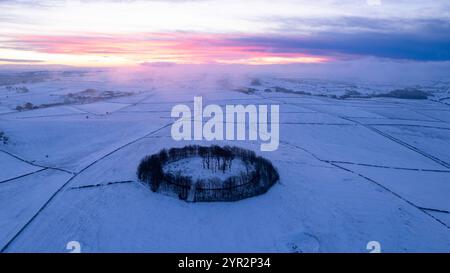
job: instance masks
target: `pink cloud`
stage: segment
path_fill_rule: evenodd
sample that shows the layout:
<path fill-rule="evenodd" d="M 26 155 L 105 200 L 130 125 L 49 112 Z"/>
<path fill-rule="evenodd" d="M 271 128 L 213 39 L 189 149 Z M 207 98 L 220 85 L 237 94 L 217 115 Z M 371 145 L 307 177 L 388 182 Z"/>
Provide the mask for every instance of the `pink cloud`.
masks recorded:
<path fill-rule="evenodd" d="M 256 45 L 233 42 L 242 36 L 219 34 L 177 33 L 144 33 L 132 35 L 94 35 L 84 36 L 30 35 L 17 37 L 9 43 L 14 47 L 42 53 L 57 54 L 80 55 L 109 56 L 118 56 L 123 57 L 133 62 L 147 62 L 158 61 L 182 63 L 242 63 L 255 64 L 309 62 L 324 62 L 329 61 L 330 57 L 315 55 L 310 55 L 300 50 L 293 52 L 282 52 L 265 45 Z"/>

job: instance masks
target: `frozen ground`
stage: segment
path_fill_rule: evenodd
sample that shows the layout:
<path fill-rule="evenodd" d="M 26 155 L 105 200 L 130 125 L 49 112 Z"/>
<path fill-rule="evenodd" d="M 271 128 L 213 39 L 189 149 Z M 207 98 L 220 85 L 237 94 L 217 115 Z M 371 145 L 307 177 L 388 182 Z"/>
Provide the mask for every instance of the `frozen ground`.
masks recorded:
<path fill-rule="evenodd" d="M 67 252 L 66 245 L 69 241 L 79 241 L 83 252 L 268 252 L 367 252 L 366 246 L 369 241 L 379 241 L 383 252 L 450 252 L 450 128 L 449 83 L 439 82 L 412 87 L 432 94 L 426 100 L 412 100 L 371 96 L 406 87 L 391 85 L 363 85 L 313 80 L 261 78 L 236 83 L 202 74 L 179 79 L 155 75 L 133 79 L 111 79 L 106 72 L 90 72 L 15 74 L 3 72 L 0 78 L 0 129 L 9 139 L 7 144 L 0 143 L 0 251 L 5 252 Z M 281 180 L 264 195 L 232 203 L 188 203 L 150 191 L 137 181 L 136 168 L 141 159 L 164 148 L 209 142 L 174 142 L 170 136 L 170 110 L 175 104 L 182 103 L 192 106 L 193 95 L 203 95 L 204 104 L 280 104 L 280 148 L 274 152 L 259 152 L 259 143 L 251 141 L 217 142 L 251 149 L 271 160 L 278 170 Z M 96 98 L 73 102 L 62 99 L 71 93 L 75 94 L 89 89 L 118 92 L 128 95 Z M 46 107 L 19 111 L 15 108 L 28 102 Z M 370 96 L 335 99 L 351 90 Z M 305 92 L 276 91 L 276 86 Z"/>

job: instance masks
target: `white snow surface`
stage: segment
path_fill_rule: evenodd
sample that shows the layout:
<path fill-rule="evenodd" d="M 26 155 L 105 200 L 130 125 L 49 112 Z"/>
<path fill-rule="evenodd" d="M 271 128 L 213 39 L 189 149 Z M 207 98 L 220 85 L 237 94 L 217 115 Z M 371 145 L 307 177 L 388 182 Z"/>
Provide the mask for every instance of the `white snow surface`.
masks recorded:
<path fill-rule="evenodd" d="M 176 174 L 187 177 L 191 177 L 192 181 L 196 181 L 199 179 L 209 180 L 216 179 L 223 181 L 230 177 L 239 175 L 241 172 L 246 173 L 246 168 L 244 163 L 239 159 L 233 159 L 230 169 L 227 168 L 224 172 L 215 168 L 209 168 L 203 167 L 202 158 L 198 156 L 187 158 L 172 162 L 171 162 L 163 166 L 163 171 L 167 173 Z"/>
<path fill-rule="evenodd" d="M 83 252 L 367 252 L 366 246 L 369 241 L 379 241 L 383 252 L 450 252 L 450 108 L 445 99 L 449 94 L 450 82 L 431 83 L 427 86 L 414 86 L 436 95 L 425 100 L 412 100 L 388 98 L 363 98 L 337 99 L 317 95 L 342 95 L 349 88 L 368 94 L 380 93 L 404 87 L 393 85 L 350 84 L 319 80 L 290 79 L 258 77 L 262 83 L 254 93 L 235 92 L 242 86 L 250 87 L 251 77 L 237 83 L 226 75 L 191 74 L 181 77 L 152 74 L 133 80 L 111 78 L 106 71 L 92 71 L 85 73 L 57 74 L 42 81 L 15 84 L 14 87 L 26 87 L 30 91 L 23 93 L 0 85 L 0 131 L 10 138 L 7 144 L 0 144 L 0 251 L 5 252 L 67 252 L 66 245 L 69 241 L 79 241 Z M 164 149 L 192 144 L 207 145 L 233 145 L 250 149 L 272 161 L 280 175 L 280 181 L 265 194 L 235 202 L 189 203 L 153 192 L 137 180 L 136 170 L 141 158 Z M 256 141 L 175 141 L 170 137 L 171 108 L 181 102 L 191 107 L 194 95 L 203 96 L 203 104 L 280 104 L 280 147 L 275 152 L 260 152 L 260 143 Z M 90 88 L 134 93 L 134 95 L 81 104 L 61 104 L 33 110 L 17 111 L 16 106 L 28 102 L 38 105 L 60 102 L 61 95 L 79 92 Z M 274 92 L 264 92 L 265 88 L 276 86 L 311 92 L 311 95 Z M 183 170 L 194 175 L 200 175 L 201 167 Z"/>

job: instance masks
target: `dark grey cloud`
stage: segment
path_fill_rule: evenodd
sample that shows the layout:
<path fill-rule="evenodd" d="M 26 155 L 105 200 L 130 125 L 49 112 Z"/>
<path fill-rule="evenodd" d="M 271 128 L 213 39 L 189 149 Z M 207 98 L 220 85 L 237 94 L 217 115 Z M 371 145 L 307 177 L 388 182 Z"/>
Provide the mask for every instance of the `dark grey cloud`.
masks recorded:
<path fill-rule="evenodd" d="M 408 19 L 400 17 L 382 18 L 355 16 L 344 16 L 340 17 L 320 18 L 271 18 L 276 26 L 275 29 L 281 31 L 286 31 L 309 28 L 313 29 L 317 28 L 324 29 L 328 29 L 340 32 L 350 32 L 363 29 L 372 31 L 383 32 L 396 32 L 404 30 L 415 31 L 419 32 L 428 30 L 430 27 L 449 24 L 449 20 L 440 18 L 424 18 Z"/>
<path fill-rule="evenodd" d="M 334 55 L 338 56 L 351 55 L 371 56 L 383 58 L 425 61 L 450 61 L 450 25 L 448 21 L 433 19 L 427 20 L 423 19 L 410 21 L 408 26 L 404 26 L 408 21 L 398 22 L 394 20 L 380 20 L 357 17 L 339 18 L 333 22 L 337 28 L 308 35 L 269 36 L 265 35 L 260 36 L 240 37 L 228 40 L 227 43 L 263 48 L 270 52 L 285 53 L 304 53 L 322 55 Z M 361 29 L 358 31 L 349 31 L 349 27 Z M 394 25 L 403 27 L 392 27 Z"/>
<path fill-rule="evenodd" d="M 0 62 L 15 63 L 38 63 L 43 62 L 42 60 L 38 60 L 22 59 L 12 59 L 4 58 L 0 58 Z"/>

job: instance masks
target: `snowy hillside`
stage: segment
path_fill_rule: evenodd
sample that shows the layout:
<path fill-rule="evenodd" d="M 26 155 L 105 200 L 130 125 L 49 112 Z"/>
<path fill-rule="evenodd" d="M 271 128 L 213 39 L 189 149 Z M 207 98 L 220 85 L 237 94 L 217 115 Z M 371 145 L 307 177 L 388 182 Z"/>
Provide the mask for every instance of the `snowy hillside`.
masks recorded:
<path fill-rule="evenodd" d="M 366 246 L 369 241 L 379 241 L 384 252 L 450 252 L 450 83 L 443 81 L 411 86 L 388 84 L 347 83 L 313 79 L 267 77 L 251 75 L 237 79 L 225 75 L 189 74 L 185 77 L 174 77 L 163 73 L 118 78 L 108 71 L 53 72 L 32 74 L 2 71 L 0 77 L 0 130 L 8 141 L 0 141 L 0 251 L 5 252 L 67 252 L 66 245 L 69 241 L 79 241 L 84 252 L 367 252 Z M 266 194 L 235 202 L 189 203 L 149 191 L 136 177 L 136 168 L 143 157 L 169 147 L 180 147 L 191 144 L 240 146 L 252 150 L 270 160 L 279 172 L 280 180 Z M 194 95 L 203 96 L 203 104 L 280 104 L 280 146 L 276 152 L 260 152 L 258 141 L 173 141 L 169 127 L 175 120 L 169 116 L 172 107 L 180 103 L 192 106 Z M 419 99 L 379 96 L 397 90 L 423 92 L 427 97 Z"/>

